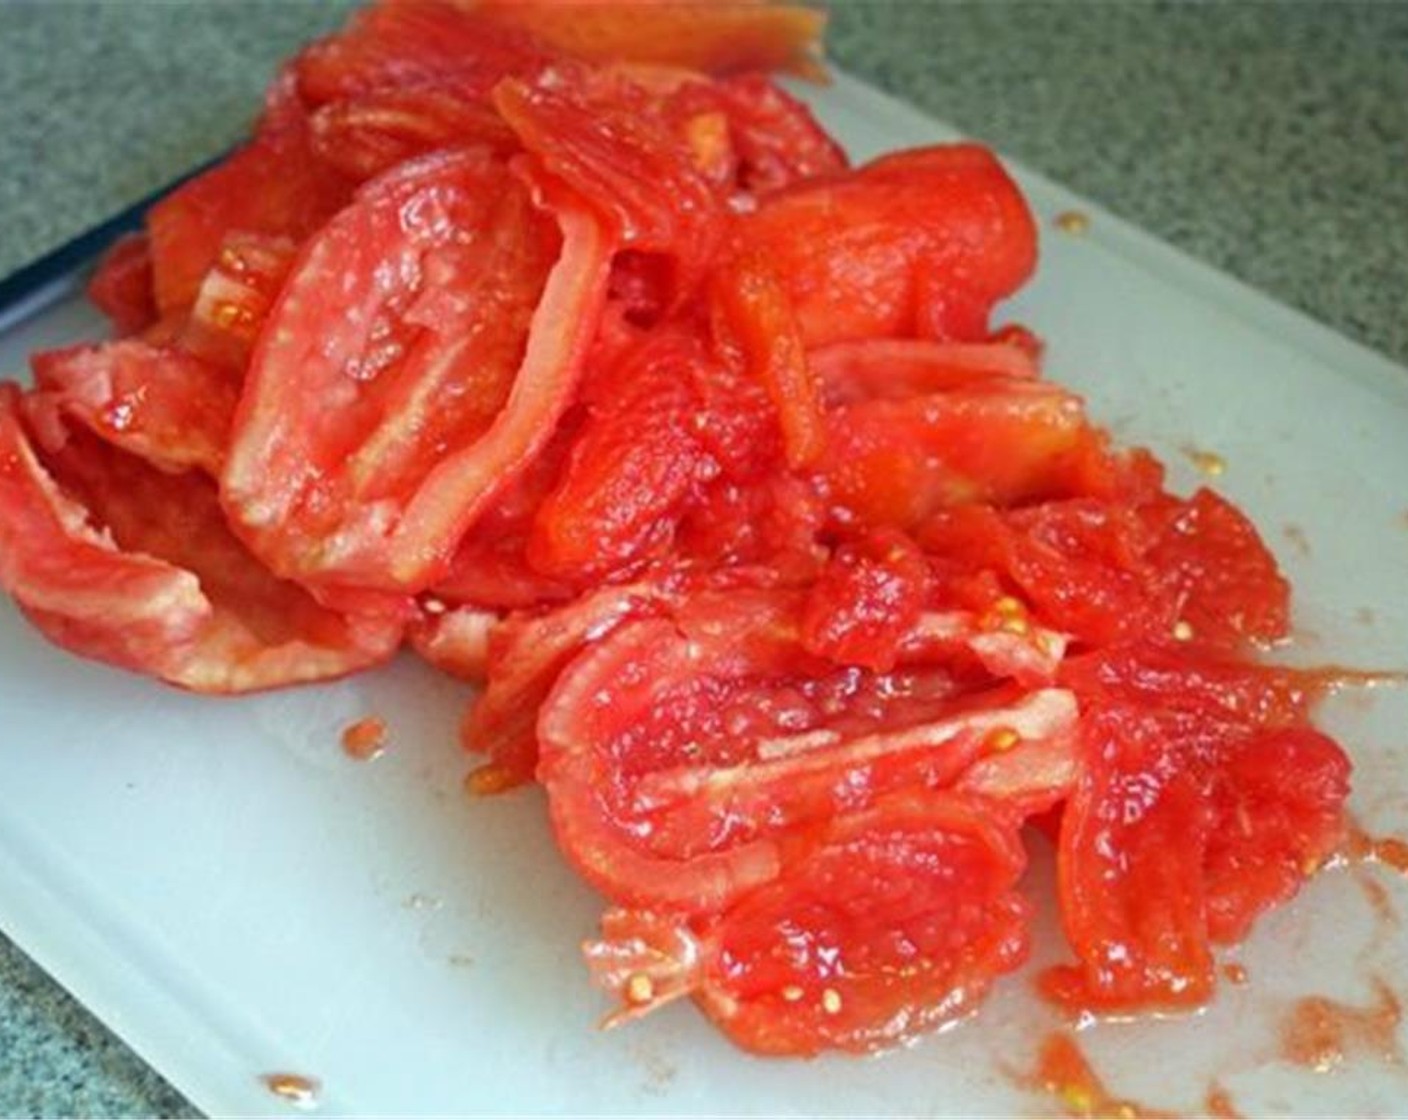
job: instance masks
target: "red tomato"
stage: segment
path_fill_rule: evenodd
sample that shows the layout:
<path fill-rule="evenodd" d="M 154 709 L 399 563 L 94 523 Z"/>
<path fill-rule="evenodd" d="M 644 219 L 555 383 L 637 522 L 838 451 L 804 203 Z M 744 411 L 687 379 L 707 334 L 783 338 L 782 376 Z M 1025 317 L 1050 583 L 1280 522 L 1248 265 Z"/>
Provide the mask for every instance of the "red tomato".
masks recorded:
<path fill-rule="evenodd" d="M 659 614 L 678 593 L 667 580 L 650 579 L 617 586 L 607 585 L 571 603 L 536 615 L 513 615 L 497 625 L 489 636 L 486 688 L 472 703 L 460 732 L 468 750 L 487 753 L 495 791 L 533 780 L 538 758 L 537 722 L 539 710 L 563 668 L 590 642 L 599 640 L 628 619 Z"/>
<path fill-rule="evenodd" d="M 275 124 L 263 129 L 254 140 L 218 165 L 183 184 L 149 210 L 146 219 L 151 248 L 156 307 L 163 314 L 186 310 L 195 302 L 202 280 L 217 261 L 228 234 L 239 233 L 302 239 L 320 227 L 350 199 L 351 185 L 340 175 L 317 160 L 312 151 L 306 120 L 285 114 Z"/>
<path fill-rule="evenodd" d="M 802 1056 L 833 1048 L 863 1053 L 894 1045 L 972 1011 L 997 976 L 1018 966 L 1026 956 L 1028 904 L 1013 890 L 1026 862 L 1014 825 L 1000 807 L 966 795 L 913 791 L 881 797 L 872 807 L 828 821 L 797 841 L 780 878 L 748 895 L 720 915 L 689 919 L 642 912 L 612 911 L 603 919 L 603 937 L 585 948 L 596 981 L 623 1000 L 617 1020 L 643 1013 L 681 995 L 691 994 L 733 1041 L 756 1054 Z"/>
<path fill-rule="evenodd" d="M 145 234 L 126 234 L 115 241 L 104 253 L 87 285 L 87 296 L 99 310 L 110 319 L 118 335 L 134 334 L 150 326 L 158 318 L 153 288 L 153 274 L 150 242 Z"/>
<path fill-rule="evenodd" d="M 1214 776 L 1211 798 L 1216 818 L 1209 835 L 1205 858 L 1207 923 L 1209 935 L 1216 942 L 1233 943 L 1244 939 L 1256 918 L 1267 909 L 1289 899 L 1335 850 L 1344 834 L 1343 806 L 1349 791 L 1349 762 L 1341 748 L 1323 734 L 1304 728 L 1288 728 L 1260 735 L 1232 753 Z"/>
<path fill-rule="evenodd" d="M 517 149 L 516 137 L 485 99 L 468 100 L 461 90 L 451 87 L 420 87 L 374 90 L 357 98 L 323 105 L 311 116 L 312 145 L 319 158 L 353 181 L 361 182 L 391 169 L 395 165 L 440 148 L 482 144 L 505 156 Z"/>
<path fill-rule="evenodd" d="M 550 216 L 537 208 L 520 182 L 482 151 L 446 152 L 414 161 L 365 187 L 357 200 L 305 246 L 259 340 L 237 418 L 223 485 L 225 508 L 239 532 L 275 571 L 313 583 L 420 591 L 446 573 L 462 534 L 543 448 L 567 406 L 604 292 L 609 243 L 592 217 L 560 203 Z"/>
<path fill-rule="evenodd" d="M 1084 715 L 1084 740 L 1077 783 L 1063 814 L 1058 851 L 1058 876 L 1062 923 L 1081 964 L 1050 970 L 1042 980 L 1047 993 L 1066 1005 L 1100 1010 L 1197 1006 L 1210 996 L 1215 982 L 1208 940 L 1203 862 L 1214 817 L 1197 778 L 1181 766 L 1176 745 L 1170 745 L 1158 724 L 1128 709 L 1112 709 Z"/>
<path fill-rule="evenodd" d="M 560 845 L 582 873 L 616 902 L 632 906 L 717 910 L 778 875 L 790 834 L 840 813 L 860 811 L 886 791 L 913 786 L 942 788 L 984 755 L 1011 748 L 1016 741 L 1068 733 L 1076 716 L 1069 693 L 1051 689 L 1014 703 L 1000 692 L 963 699 L 952 675 L 941 669 L 901 668 L 894 677 L 831 667 L 802 650 L 796 628 L 802 600 L 796 594 L 737 590 L 693 597 L 668 620 L 638 621 L 620 627 L 569 664 L 546 701 L 538 724 L 540 767 Z"/>
<path fill-rule="evenodd" d="M 487 676 L 490 654 L 490 635 L 501 618 L 496 612 L 473 607 L 448 608 L 436 600 L 436 609 L 430 610 L 423 605 L 420 613 L 409 626 L 406 635 L 408 642 L 421 657 L 446 673 L 476 684 L 482 684 Z"/>
<path fill-rule="evenodd" d="M 468 100 L 485 97 L 497 82 L 510 75 L 533 76 L 550 60 L 550 54 L 521 31 L 492 25 L 452 0 L 397 0 L 375 4 L 357 13 L 345 29 L 303 50 L 293 64 L 297 96 L 311 108 L 393 89 L 409 89 L 453 85 Z"/>
<path fill-rule="evenodd" d="M 717 469 L 697 439 L 695 421 L 701 407 L 690 382 L 693 371 L 707 359 L 695 337 L 679 332 L 661 331 L 648 334 L 617 360 L 612 369 L 593 378 L 586 422 L 573 447 L 564 473 L 536 513 L 526 555 L 534 569 L 552 577 L 577 582 L 601 576 L 657 554 L 668 547 L 687 498 Z"/>
<path fill-rule="evenodd" d="M 236 372 L 242 382 L 257 337 L 292 265 L 296 247 L 289 238 L 235 232 L 226 236 L 216 259 L 201 282 L 180 337 L 181 345 L 193 354 Z"/>
<path fill-rule="evenodd" d="M 813 465 L 826 451 L 827 435 L 817 382 L 810 368 L 796 318 L 785 284 L 762 255 L 742 252 L 716 270 L 710 292 L 716 339 L 725 351 L 736 349 L 749 376 L 764 387 L 777 414 L 788 467 L 798 469 Z"/>
<path fill-rule="evenodd" d="M 902 339 L 874 339 L 837 343 L 811 351 L 807 357 L 822 385 L 826 404 L 833 407 L 870 399 L 903 399 L 975 386 L 993 378 L 1038 378 L 1037 364 L 1025 350 L 1007 343 L 951 343 Z"/>
<path fill-rule="evenodd" d="M 926 596 L 929 570 L 921 553 L 903 534 L 881 531 L 860 542 L 839 546 L 809 592 L 801 620 L 800 642 L 808 652 L 840 664 L 849 664 L 883 673 L 892 669 L 899 655 L 901 642 L 918 624 Z"/>
<path fill-rule="evenodd" d="M 40 353 L 32 356 L 36 390 L 25 401 L 25 411 L 46 449 L 58 451 L 67 441 L 66 421 L 77 420 L 106 441 L 170 472 L 196 466 L 213 477 L 220 473 L 239 387 L 225 372 L 178 348 L 154 346 L 134 338 L 120 341 Z"/>
<path fill-rule="evenodd" d="M 403 621 L 395 615 L 347 617 L 319 606 L 304 590 L 267 574 L 230 534 L 221 515 L 213 481 L 195 470 L 177 474 L 155 468 L 80 431 L 73 431 L 64 447 L 39 461 L 20 423 L 20 394 L 14 385 L 0 384 L 0 584 L 16 598 L 28 618 L 50 639 L 76 653 L 149 674 L 199 692 L 241 692 L 339 676 L 388 659 L 399 645 Z"/>
<path fill-rule="evenodd" d="M 811 76 L 819 71 L 816 59 L 826 16 L 814 9 L 787 5 L 721 4 L 691 0 L 639 0 L 633 3 L 571 0 L 566 4 L 550 0 L 471 0 L 469 7 L 475 14 L 505 28 L 522 29 L 552 48 L 577 57 L 603 63 L 630 61 L 662 64 L 712 73 L 781 69 Z"/>
<path fill-rule="evenodd" d="M 1286 636 L 1289 626 L 1289 586 L 1252 523 L 1228 501 L 1202 488 L 1188 501 L 1167 503 L 1160 511 L 1168 516 L 1159 541 L 1149 557 L 1154 567 L 1168 574 L 1172 594 L 1182 602 L 1181 616 L 1202 640 L 1231 645 L 1246 639 L 1268 643 Z"/>
<path fill-rule="evenodd" d="M 802 184 L 766 197 L 755 212 L 738 218 L 731 243 L 766 257 L 787 283 L 808 348 L 851 339 L 915 336 L 973 342 L 987 338 L 990 307 L 1027 280 L 1036 262 L 1036 230 L 1021 193 L 989 151 L 973 144 L 918 149 L 880 159 L 854 172 Z"/>
<path fill-rule="evenodd" d="M 559 67 L 537 85 L 509 79 L 494 89 L 493 103 L 549 178 L 567 183 L 608 222 L 621 248 L 665 257 L 668 280 L 660 301 L 667 307 L 676 307 L 699 285 L 723 234 L 724 213 L 720 193 L 696 167 L 690 150 L 675 136 L 656 99 L 647 90 L 623 78 Z"/>
<path fill-rule="evenodd" d="M 1102 439 L 1086 420 L 1080 398 L 1048 382 L 986 375 L 960 388 L 903 399 L 873 398 L 835 407 L 827 412 L 827 446 L 819 465 L 835 504 L 861 525 L 912 528 L 947 507 L 979 503 L 1013 504 L 1065 496 L 1085 490 L 1085 478 L 1104 455 Z"/>

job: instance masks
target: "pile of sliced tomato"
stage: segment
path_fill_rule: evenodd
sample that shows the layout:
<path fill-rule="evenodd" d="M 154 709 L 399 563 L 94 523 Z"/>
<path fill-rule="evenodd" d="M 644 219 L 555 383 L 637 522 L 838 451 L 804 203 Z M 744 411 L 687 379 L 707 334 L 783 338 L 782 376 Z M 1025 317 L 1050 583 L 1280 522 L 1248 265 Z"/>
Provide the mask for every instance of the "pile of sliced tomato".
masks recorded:
<path fill-rule="evenodd" d="M 687 994 L 739 1045 L 771 1055 L 880 1048 L 967 1013 L 1028 953 L 1027 825 L 1055 837 L 1062 914 L 1074 961 L 1042 977 L 1044 991 L 1073 1008 L 1123 1011 L 1196 1005 L 1213 992 L 1213 952 L 1295 891 L 1338 842 L 1349 767 L 1342 750 L 1308 724 L 1323 678 L 1263 664 L 1257 650 L 1287 633 L 1288 586 L 1251 523 L 1216 493 L 1172 496 L 1152 455 L 1113 448 L 1076 395 L 1041 376 L 1037 337 L 990 317 L 1036 266 L 1036 229 L 1024 199 L 992 153 L 971 143 L 904 151 L 852 169 L 836 142 L 760 69 L 815 70 L 816 15 L 758 4 L 569 4 L 402 0 L 375 5 L 283 69 L 248 144 L 152 208 L 145 233 L 114 246 L 90 287 L 120 337 L 35 356 L 33 387 L 0 386 L 0 580 L 39 630 L 68 649 L 202 692 L 238 692 L 324 679 L 384 662 L 406 642 L 446 671 L 482 681 L 462 733 L 488 759 L 470 783 L 484 793 L 541 781 L 563 852 L 609 903 L 588 963 L 630 1018 Z"/>

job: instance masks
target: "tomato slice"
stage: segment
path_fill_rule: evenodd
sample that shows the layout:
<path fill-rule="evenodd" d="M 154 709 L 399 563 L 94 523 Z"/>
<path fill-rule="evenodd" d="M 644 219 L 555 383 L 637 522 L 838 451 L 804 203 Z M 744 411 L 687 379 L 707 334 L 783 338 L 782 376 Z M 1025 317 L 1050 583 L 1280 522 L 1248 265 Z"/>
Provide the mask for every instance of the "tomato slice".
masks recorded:
<path fill-rule="evenodd" d="M 735 590 L 693 596 L 668 619 L 633 621 L 592 646 L 566 668 L 545 702 L 538 724 L 540 767 L 560 845 L 585 876 L 617 902 L 633 906 L 717 909 L 777 875 L 784 833 L 864 806 L 884 791 L 911 786 L 942 788 L 978 759 L 1027 739 L 1068 734 L 1075 719 L 1075 703 L 1064 690 L 1040 690 L 1018 701 L 999 691 L 969 697 L 946 669 L 918 667 L 885 676 L 832 667 L 801 649 L 797 626 L 802 600 L 798 593 Z"/>
<path fill-rule="evenodd" d="M 828 821 L 796 845 L 780 878 L 744 896 L 720 915 L 689 919 L 617 909 L 604 916 L 602 938 L 588 943 L 585 952 L 597 983 L 622 998 L 623 1010 L 609 1022 L 634 1017 L 680 995 L 691 994 L 715 1023 L 743 1048 L 764 1055 L 810 1056 L 828 1048 L 867 1053 L 905 1041 L 968 1012 L 983 998 L 995 977 L 1018 966 L 1026 956 L 1028 905 L 1013 889 L 1026 863 L 1015 825 L 999 806 L 958 793 L 907 791 L 878 799 L 872 807 Z"/>
<path fill-rule="evenodd" d="M 492 24 L 453 0 L 394 0 L 376 3 L 356 13 L 345 29 L 304 49 L 292 65 L 297 95 L 311 109 L 391 89 L 424 88 L 453 84 L 466 100 L 482 98 L 503 78 L 511 75 L 532 76 L 551 60 L 551 55 L 520 30 Z"/>
<path fill-rule="evenodd" d="M 702 346 L 692 334 L 663 329 L 646 335 L 604 372 L 595 371 L 588 387 L 587 419 L 573 446 L 564 472 L 535 515 L 526 555 L 535 570 L 558 579 L 580 582 L 601 576 L 658 554 L 668 547 L 686 502 L 716 468 L 697 438 L 695 422 L 702 408 L 691 383 L 692 374 L 706 359 Z"/>
<path fill-rule="evenodd" d="M 721 192 L 699 171 L 689 148 L 674 133 L 657 97 L 619 74 L 558 68 L 537 85 L 508 79 L 494 89 L 493 103 L 546 174 L 567 184 L 594 207 L 613 232 L 621 249 L 664 257 L 669 280 L 661 300 L 667 308 L 676 308 L 700 283 L 722 238 L 725 223 Z"/>
<path fill-rule="evenodd" d="M 517 149 L 516 137 L 485 99 L 470 99 L 462 89 L 451 85 L 376 90 L 355 98 L 333 102 L 318 109 L 310 118 L 313 148 L 319 158 L 353 181 L 361 182 L 387 171 L 398 164 L 441 148 L 483 145 L 503 156 Z"/>
<path fill-rule="evenodd" d="M 778 416 L 787 463 L 793 470 L 813 465 L 826 451 L 827 428 L 821 405 L 819 388 L 808 362 L 796 317 L 784 283 L 761 254 L 739 253 L 715 271 L 710 291 L 715 331 L 726 349 L 736 348 L 749 375 L 764 387 Z"/>
<path fill-rule="evenodd" d="M 928 571 L 923 555 L 904 534 L 880 531 L 862 541 L 839 546 L 808 593 L 801 620 L 800 640 L 806 651 L 841 664 L 850 664 L 880 672 L 892 670 L 899 655 L 902 640 L 918 625 L 926 597 Z"/>
<path fill-rule="evenodd" d="M 757 73 L 732 76 L 706 84 L 693 84 L 681 90 L 675 112 L 689 104 L 699 113 L 712 109 L 723 114 L 736 167 L 734 177 L 738 187 L 749 194 L 762 195 L 809 179 L 841 173 L 849 166 L 845 151 L 818 123 L 806 106 L 762 75 Z"/>
<path fill-rule="evenodd" d="M 538 758 L 537 721 L 540 708 L 563 668 L 591 641 L 599 640 L 628 619 L 656 614 L 677 594 L 668 581 L 652 579 L 598 589 L 567 605 L 540 614 L 511 616 L 493 629 L 487 653 L 487 686 L 471 705 L 461 730 L 465 748 L 489 754 L 495 792 L 533 780 Z"/>
<path fill-rule="evenodd" d="M 157 310 L 153 289 L 153 272 L 150 241 L 145 234 L 131 233 L 118 238 L 103 254 L 87 286 L 87 296 L 111 322 L 118 335 L 137 334 L 157 320 Z"/>
<path fill-rule="evenodd" d="M 77 420 L 103 439 L 169 472 L 195 467 L 217 477 L 223 463 L 239 385 L 223 371 L 176 347 L 152 345 L 134 338 L 114 342 L 39 353 L 32 358 L 36 389 L 25 401 L 26 414 L 47 447 L 56 451 L 67 442 L 66 420 Z"/>
<path fill-rule="evenodd" d="M 1046 993 L 1065 1005 L 1102 1010 L 1142 1007 L 1190 1007 L 1206 1002 L 1214 986 L 1213 963 L 1208 943 L 1203 862 L 1214 817 L 1197 778 L 1185 769 L 1157 723 L 1127 708 L 1085 713 L 1079 778 L 1063 815 L 1058 850 L 1058 877 L 1062 924 L 1081 963 L 1052 969 L 1041 979 Z"/>
<path fill-rule="evenodd" d="M 1344 834 L 1343 806 L 1349 791 L 1350 763 L 1336 742 L 1314 730 L 1299 727 L 1281 729 L 1259 736 L 1231 754 L 1215 775 L 1211 796 L 1216 818 L 1209 835 L 1205 858 L 1207 923 L 1209 935 L 1215 942 L 1234 943 L 1244 939 L 1257 917 L 1271 907 L 1289 899 L 1336 849 Z"/>
<path fill-rule="evenodd" d="M 1172 593 L 1181 604 L 1181 617 L 1202 641 L 1234 645 L 1246 639 L 1266 644 L 1285 637 L 1289 628 L 1289 587 L 1276 562 L 1249 519 L 1225 499 L 1206 489 L 1200 489 L 1188 501 L 1167 503 L 1159 511 L 1169 518 L 1149 560 L 1155 568 L 1167 573 Z"/>
<path fill-rule="evenodd" d="M 41 463 L 22 426 L 20 392 L 7 383 L 0 388 L 0 581 L 32 622 L 54 642 L 74 652 L 202 692 L 241 692 L 336 677 L 388 659 L 399 645 L 403 620 L 394 614 L 348 617 L 320 607 L 303 589 L 270 576 L 226 530 L 213 481 L 196 470 L 175 474 L 154 467 L 79 430 Z"/>
<path fill-rule="evenodd" d="M 473 12 L 499 26 L 527 31 L 538 41 L 565 54 L 600 63 L 628 61 L 674 66 L 711 73 L 784 70 L 807 76 L 819 76 L 820 38 L 825 25 L 824 13 L 801 6 L 744 3 L 736 4 L 672 0 L 575 0 L 567 5 L 549 0 L 474 0 Z"/>
<path fill-rule="evenodd" d="M 949 391 L 904 399 L 869 399 L 835 407 L 827 412 L 827 447 L 819 466 L 836 504 L 861 525 L 913 528 L 943 509 L 957 505 L 992 503 L 1001 505 L 1061 497 L 1083 490 L 1090 463 L 1103 457 L 1103 441 L 1086 419 L 1080 398 L 1054 385 L 1036 380 L 988 376 Z"/>
<path fill-rule="evenodd" d="M 304 248 L 259 340 L 239 410 L 223 484 L 226 508 L 236 528 L 274 571 L 313 583 L 419 591 L 446 573 L 462 534 L 545 446 L 569 401 L 604 292 L 609 243 L 594 218 L 561 204 L 548 216 L 532 204 L 527 188 L 482 150 L 425 156 L 376 181 Z"/>
<path fill-rule="evenodd" d="M 765 256 L 787 283 L 808 348 L 851 339 L 913 337 L 979 342 L 988 337 L 988 317 L 994 302 L 1010 294 L 1031 275 L 1036 260 L 1036 226 L 1018 189 L 989 150 L 972 144 L 919 149 L 880 159 L 855 171 L 807 183 L 766 196 L 754 212 L 738 217 L 730 243 Z"/>
<path fill-rule="evenodd" d="M 827 405 L 833 407 L 870 399 L 903 399 L 975 386 L 991 378 L 1038 378 L 1039 370 L 1029 352 L 1013 344 L 1000 342 L 952 343 L 905 339 L 870 339 L 834 344 L 811 351 L 807 357 L 822 384 Z"/>
<path fill-rule="evenodd" d="M 203 278 L 216 263 L 227 235 L 238 232 L 301 240 L 320 227 L 350 199 L 351 186 L 339 173 L 321 163 L 312 152 L 307 124 L 303 118 L 286 112 L 245 146 L 215 166 L 183 184 L 149 210 L 146 219 L 151 248 L 155 302 L 160 314 L 185 311 L 195 301 Z"/>

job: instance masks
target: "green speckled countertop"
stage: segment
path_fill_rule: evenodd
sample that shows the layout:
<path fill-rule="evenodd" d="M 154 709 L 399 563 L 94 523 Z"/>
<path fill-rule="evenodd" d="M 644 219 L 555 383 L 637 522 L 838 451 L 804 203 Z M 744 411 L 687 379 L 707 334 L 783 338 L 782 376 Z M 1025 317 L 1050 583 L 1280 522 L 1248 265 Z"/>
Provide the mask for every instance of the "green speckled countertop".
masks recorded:
<path fill-rule="evenodd" d="M 1178 4 L 874 2 L 836 4 L 830 51 L 837 62 L 1073 188 L 1134 223 L 1401 362 L 1408 357 L 1408 3 Z M 238 138 L 276 61 L 305 39 L 339 23 L 347 4 L 257 0 L 60 2 L 0 1 L 0 277 L 119 210 Z M 191 1106 L 0 936 L 0 1115 L 190 1115 Z"/>

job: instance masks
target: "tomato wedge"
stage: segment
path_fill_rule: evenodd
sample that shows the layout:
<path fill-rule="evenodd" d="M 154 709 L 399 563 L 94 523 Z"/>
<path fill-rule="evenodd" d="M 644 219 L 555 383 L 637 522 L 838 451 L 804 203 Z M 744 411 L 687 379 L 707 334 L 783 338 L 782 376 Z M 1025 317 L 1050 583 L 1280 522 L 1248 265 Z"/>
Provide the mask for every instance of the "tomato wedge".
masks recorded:
<path fill-rule="evenodd" d="M 526 187 L 486 151 L 432 154 L 374 182 L 303 250 L 259 339 L 240 406 L 223 483 L 224 503 L 233 525 L 275 572 L 316 584 L 414 592 L 446 573 L 461 535 L 545 445 L 568 403 L 604 291 L 610 244 L 591 215 L 560 203 L 549 216 L 534 205 Z"/>
<path fill-rule="evenodd" d="M 867 1053 L 908 1039 L 967 1013 L 982 999 L 995 977 L 1016 967 L 1026 958 L 1028 905 L 1013 889 L 1026 863 L 1015 825 L 1001 807 L 970 795 L 912 791 L 879 798 L 872 807 L 831 820 L 797 843 L 782 878 L 743 897 L 720 915 L 692 919 L 617 909 L 604 916 L 602 939 L 587 942 L 585 953 L 597 983 L 620 997 L 624 1007 L 609 1023 L 634 1017 L 682 995 L 692 995 L 715 1023 L 743 1048 L 764 1055 L 807 1056 L 828 1048 Z"/>
<path fill-rule="evenodd" d="M 0 581 L 42 633 L 69 650 L 201 692 L 242 692 L 339 676 L 388 659 L 399 645 L 403 622 L 394 614 L 348 617 L 321 607 L 302 589 L 269 575 L 227 531 L 213 481 L 196 470 L 175 474 L 152 467 L 80 430 L 72 432 L 64 447 L 41 462 L 22 427 L 20 393 L 14 385 L 0 384 Z"/>

